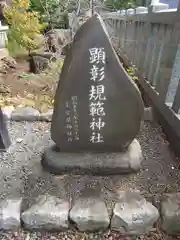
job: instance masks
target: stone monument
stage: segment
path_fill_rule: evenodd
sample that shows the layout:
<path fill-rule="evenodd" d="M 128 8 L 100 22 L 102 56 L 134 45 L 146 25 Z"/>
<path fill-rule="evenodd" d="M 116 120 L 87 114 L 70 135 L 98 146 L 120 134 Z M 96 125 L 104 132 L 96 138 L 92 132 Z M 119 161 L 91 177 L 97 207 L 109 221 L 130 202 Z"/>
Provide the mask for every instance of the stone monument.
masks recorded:
<path fill-rule="evenodd" d="M 99 174 L 111 174 L 125 172 L 129 172 L 139 169 L 142 158 L 141 148 L 138 142 L 135 138 L 139 131 L 144 108 L 140 93 L 137 87 L 127 74 L 119 60 L 112 46 L 107 32 L 103 22 L 99 15 L 95 15 L 80 27 L 76 34 L 72 45 L 65 60 L 55 98 L 54 110 L 51 129 L 51 136 L 56 145 L 44 151 L 42 163 L 45 168 L 53 173 L 71 172 Z"/>
<path fill-rule="evenodd" d="M 10 145 L 10 140 L 7 128 L 6 127 L 4 116 L 0 107 L 0 152 L 5 151 Z"/>

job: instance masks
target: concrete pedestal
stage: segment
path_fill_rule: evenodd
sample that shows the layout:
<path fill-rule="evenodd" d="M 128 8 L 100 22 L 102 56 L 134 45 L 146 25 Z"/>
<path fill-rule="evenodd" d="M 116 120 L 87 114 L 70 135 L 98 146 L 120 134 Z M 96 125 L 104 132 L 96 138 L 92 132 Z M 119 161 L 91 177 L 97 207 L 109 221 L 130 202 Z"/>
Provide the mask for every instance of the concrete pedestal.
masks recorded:
<path fill-rule="evenodd" d="M 50 148 L 46 149 L 43 155 L 42 162 L 43 167 L 48 171 L 54 174 L 62 174 L 66 173 L 81 174 L 105 175 L 111 175 L 136 172 L 136 171 L 140 170 L 142 159 L 143 161 L 141 148 L 139 142 L 135 139 L 129 146 L 125 152 L 111 153 L 73 153 L 69 152 L 65 153 L 56 151 L 54 146 Z"/>

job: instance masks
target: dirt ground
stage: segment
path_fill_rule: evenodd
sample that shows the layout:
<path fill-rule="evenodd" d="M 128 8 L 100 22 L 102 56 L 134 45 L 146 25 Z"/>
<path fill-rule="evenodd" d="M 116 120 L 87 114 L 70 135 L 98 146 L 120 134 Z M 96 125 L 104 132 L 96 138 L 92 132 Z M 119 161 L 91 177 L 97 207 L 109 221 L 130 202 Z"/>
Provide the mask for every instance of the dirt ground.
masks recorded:
<path fill-rule="evenodd" d="M 47 109 L 52 107 L 54 96 L 55 91 L 59 77 L 60 72 L 62 63 L 55 62 L 50 64 L 49 68 L 40 74 L 33 74 L 29 72 L 29 62 L 25 59 L 16 59 L 17 64 L 15 69 L 10 68 L 4 73 L 0 73 L 0 106 L 10 105 L 19 106 L 17 105 L 25 106 L 29 106 L 34 107 L 38 109 L 42 112 L 47 111 Z"/>

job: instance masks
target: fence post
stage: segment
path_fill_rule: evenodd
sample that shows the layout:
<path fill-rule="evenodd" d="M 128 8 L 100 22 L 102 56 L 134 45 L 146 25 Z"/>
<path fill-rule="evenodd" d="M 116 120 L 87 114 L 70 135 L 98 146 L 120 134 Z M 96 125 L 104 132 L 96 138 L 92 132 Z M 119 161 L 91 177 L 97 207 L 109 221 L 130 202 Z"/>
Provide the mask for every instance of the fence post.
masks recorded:
<path fill-rule="evenodd" d="M 147 30 L 146 32 L 147 36 L 147 44 L 145 60 L 143 67 L 143 73 L 144 77 L 150 77 L 149 71 L 152 67 L 150 66 L 153 64 L 151 60 L 155 59 L 154 58 L 154 55 L 155 51 L 153 51 L 153 47 L 154 41 L 153 43 L 154 37 L 155 37 L 153 33 L 155 24 L 153 24 L 150 22 L 151 18 L 153 18 L 152 14 L 159 11 L 168 9 L 168 5 L 166 4 L 159 3 L 159 0 L 152 0 L 150 5 L 148 9 L 148 15 Z M 155 45 L 154 48 L 155 50 Z"/>
<path fill-rule="evenodd" d="M 9 28 L 7 27 L 9 26 L 2 26 L 1 24 L 1 20 L 0 22 L 0 49 L 2 49 L 6 47 L 7 36 L 7 32 Z"/>
<path fill-rule="evenodd" d="M 143 14 L 147 14 L 148 12 L 148 8 L 144 7 L 140 6 L 142 7 L 137 7 L 135 10 L 136 14 L 138 14 L 138 18 L 136 17 L 137 22 L 136 25 L 136 31 L 134 53 L 134 64 L 139 68 L 142 57 L 144 62 L 144 52 L 145 51 L 144 46 L 145 44 L 143 40 L 144 28 L 144 22 L 140 21 L 142 13 Z M 144 49 L 144 51 L 142 50 Z"/>
<path fill-rule="evenodd" d="M 172 71 L 172 75 L 170 84 L 168 89 L 168 93 L 166 97 L 166 101 L 172 103 L 172 109 L 175 113 L 179 113 L 180 111 L 180 72 L 179 68 L 180 58 L 180 41 L 178 41 L 178 43 L 176 55 Z M 179 3 L 177 10 L 177 15 L 179 19 L 179 22 L 177 23 L 178 27 L 180 28 L 180 15 L 179 17 L 180 11 L 180 0 Z"/>
<path fill-rule="evenodd" d="M 175 60 L 177 55 L 179 43 L 180 35 L 180 15 L 179 17 L 180 12 L 178 10 L 176 13 L 176 18 L 173 24 L 168 26 L 166 31 L 166 35 L 164 37 L 165 45 L 164 43 L 164 48 L 162 52 L 161 61 L 159 72 L 156 85 L 156 89 L 157 89 L 159 93 L 159 97 L 162 102 L 167 102 L 167 96 L 172 93 L 172 88 L 170 88 L 173 77 L 173 70 L 176 60 Z"/>

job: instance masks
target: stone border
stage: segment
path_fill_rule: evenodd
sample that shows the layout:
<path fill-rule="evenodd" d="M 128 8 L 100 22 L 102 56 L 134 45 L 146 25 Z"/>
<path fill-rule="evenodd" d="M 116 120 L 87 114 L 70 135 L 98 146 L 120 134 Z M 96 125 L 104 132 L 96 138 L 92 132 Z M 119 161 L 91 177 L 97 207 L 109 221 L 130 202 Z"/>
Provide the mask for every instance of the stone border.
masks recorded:
<path fill-rule="evenodd" d="M 180 209 L 178 208 L 180 203 L 180 193 L 164 194 L 160 199 L 160 203 L 159 210 L 142 196 L 141 196 L 139 191 L 133 191 L 127 190 L 120 192 L 119 202 L 116 203 L 114 207 L 112 216 L 109 216 L 103 199 L 90 197 L 90 200 L 85 199 L 81 199 L 70 206 L 68 200 L 47 194 L 41 195 L 37 198 L 34 204 L 29 208 L 22 212 L 21 211 L 21 207 L 23 203 L 23 198 L 11 198 L 0 201 L 0 226 L 1 230 L 16 230 L 21 227 L 30 230 L 52 230 L 54 229 L 59 232 L 76 228 L 77 230 L 85 232 L 96 232 L 100 231 L 113 230 L 125 236 L 138 236 L 148 234 L 157 227 L 170 236 L 180 236 Z M 83 216 L 81 215 L 83 210 L 85 210 Z M 87 203 L 89 200 L 89 207 Z"/>
<path fill-rule="evenodd" d="M 53 109 L 49 109 L 48 111 L 44 113 L 40 113 L 37 109 L 30 107 L 19 107 L 15 108 L 12 106 L 4 106 L 6 107 L 2 107 L 2 111 L 4 116 L 6 120 L 17 121 L 31 121 L 29 122 L 38 121 L 42 121 L 51 122 L 52 120 Z"/>
<path fill-rule="evenodd" d="M 47 112 L 41 113 L 36 109 L 31 107 L 19 107 L 15 108 L 12 106 L 4 106 L 6 107 L 2 107 L 2 111 L 6 120 L 17 121 L 40 121 L 51 122 L 52 120 L 53 109 L 49 109 Z M 153 112 L 152 107 L 147 107 L 149 108 L 144 108 L 144 113 L 143 120 L 152 122 L 154 118 L 153 116 Z"/>

